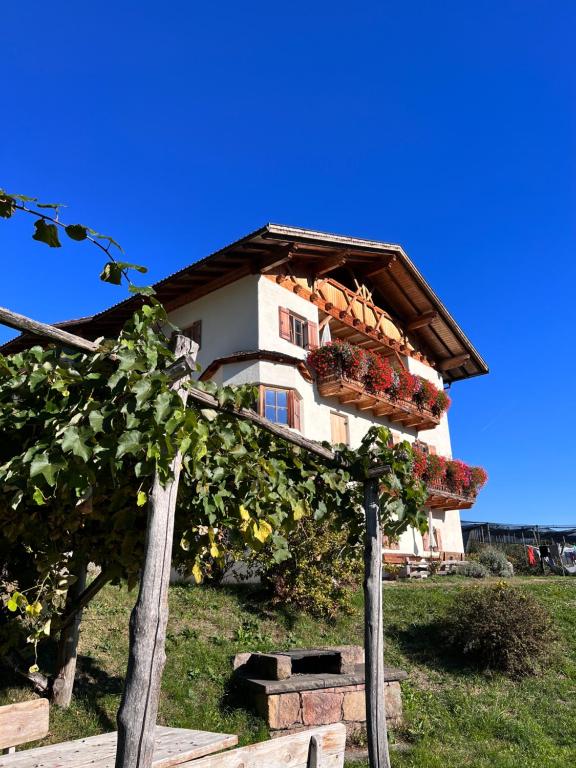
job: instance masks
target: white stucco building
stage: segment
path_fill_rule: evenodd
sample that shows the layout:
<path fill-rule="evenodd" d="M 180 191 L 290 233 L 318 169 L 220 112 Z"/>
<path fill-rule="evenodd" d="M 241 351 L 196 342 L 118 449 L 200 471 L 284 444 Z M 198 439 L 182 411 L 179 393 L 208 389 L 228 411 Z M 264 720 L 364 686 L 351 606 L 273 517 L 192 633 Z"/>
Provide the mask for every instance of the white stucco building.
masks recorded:
<path fill-rule="evenodd" d="M 276 225 L 268 225 L 156 284 L 158 298 L 168 309 L 171 321 L 198 341 L 201 376 L 223 384 L 257 384 L 260 389 L 260 407 L 262 415 L 301 431 L 307 438 L 358 445 L 368 429 L 375 424 L 388 425 L 396 440 L 418 441 L 426 452 L 452 458 L 448 417 L 408 404 L 402 405 L 337 375 L 323 382 L 305 365 L 310 350 L 337 338 L 387 358 L 398 369 L 402 368 L 433 383 L 440 390 L 457 381 L 488 372 L 484 361 L 400 246 Z M 427 556 L 453 556 L 463 553 L 459 509 L 472 506 L 473 496 L 437 485 L 429 490 L 433 538 L 410 530 L 386 549 L 388 560 Z M 66 325 L 69 330 L 93 338 L 119 330 L 138 300 L 134 298 L 92 317 Z"/>

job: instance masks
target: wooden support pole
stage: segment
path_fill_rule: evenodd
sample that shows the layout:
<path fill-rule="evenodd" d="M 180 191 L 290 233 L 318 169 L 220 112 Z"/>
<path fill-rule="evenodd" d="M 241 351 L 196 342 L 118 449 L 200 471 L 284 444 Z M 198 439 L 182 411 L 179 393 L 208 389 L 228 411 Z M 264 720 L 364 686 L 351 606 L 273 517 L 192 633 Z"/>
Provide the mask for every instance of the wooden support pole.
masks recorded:
<path fill-rule="evenodd" d="M 57 672 L 52 685 L 51 698 L 53 703 L 59 707 L 66 708 L 70 706 L 72 699 L 76 671 L 78 644 L 83 611 L 81 607 L 76 612 L 72 621 L 66 626 L 61 629 L 58 646 L 57 667 Z M 73 605 L 86 588 L 87 566 L 86 561 L 79 561 L 75 567 L 77 579 L 69 588 L 66 603 L 67 608 Z M 92 505 L 91 497 L 86 503 Z"/>
<path fill-rule="evenodd" d="M 390 768 L 384 693 L 384 658 L 382 596 L 382 538 L 379 517 L 379 483 L 377 477 L 369 477 L 364 484 L 364 508 L 366 520 L 366 528 L 364 557 L 365 565 L 364 588 L 365 612 L 365 680 L 367 733 L 370 768 Z"/>
<path fill-rule="evenodd" d="M 164 485 L 156 472 L 148 505 L 148 515 L 144 562 L 138 598 L 130 619 L 130 638 L 128 667 L 123 695 L 117 718 L 118 732 L 115 768 L 150 768 L 153 760 L 154 737 L 165 656 L 165 639 L 168 616 L 168 591 L 170 575 L 175 511 L 182 460 L 178 452 L 171 463 L 172 478 Z M 197 352 L 198 344 L 178 334 L 175 346 L 175 356 L 190 355 L 193 346 Z M 188 390 L 183 380 L 172 385 L 180 396 L 185 408 Z"/>

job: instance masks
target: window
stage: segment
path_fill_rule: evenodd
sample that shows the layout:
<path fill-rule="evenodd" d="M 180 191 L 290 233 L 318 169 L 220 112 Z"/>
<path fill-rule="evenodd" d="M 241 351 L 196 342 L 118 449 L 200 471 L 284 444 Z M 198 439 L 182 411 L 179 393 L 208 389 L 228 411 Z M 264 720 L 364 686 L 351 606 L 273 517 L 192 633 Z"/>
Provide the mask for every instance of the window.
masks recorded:
<path fill-rule="evenodd" d="M 266 388 L 264 392 L 264 416 L 272 422 L 280 424 L 288 425 L 288 390 L 279 390 Z"/>
<path fill-rule="evenodd" d="M 290 338 L 291 342 L 303 348 L 307 348 L 308 344 L 308 331 L 307 322 L 302 318 L 292 314 L 290 314 Z"/>
<path fill-rule="evenodd" d="M 331 418 L 331 442 L 336 445 L 341 444 L 349 445 L 348 424 L 348 418 L 345 416 L 336 412 L 331 412 L 330 416 Z"/>
<path fill-rule="evenodd" d="M 317 324 L 302 317 L 283 307 L 279 307 L 279 333 L 280 337 L 304 349 L 316 349 L 319 345 L 318 326 Z"/>
<path fill-rule="evenodd" d="M 263 386 L 260 389 L 260 411 L 261 415 L 273 422 L 282 425 L 292 427 L 298 430 L 301 430 L 300 407 L 300 399 L 294 390 Z"/>
<path fill-rule="evenodd" d="M 199 349 L 201 348 L 202 326 L 202 320 L 197 320 L 191 325 L 184 329 L 183 329 L 182 333 L 187 337 L 198 344 Z"/>

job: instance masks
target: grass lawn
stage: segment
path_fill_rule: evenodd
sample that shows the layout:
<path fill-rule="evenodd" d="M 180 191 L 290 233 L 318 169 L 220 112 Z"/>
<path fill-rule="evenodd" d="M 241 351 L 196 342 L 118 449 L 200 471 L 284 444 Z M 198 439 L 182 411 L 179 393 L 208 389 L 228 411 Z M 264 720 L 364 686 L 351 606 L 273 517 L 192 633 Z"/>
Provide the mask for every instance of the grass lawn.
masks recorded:
<path fill-rule="evenodd" d="M 458 590 L 469 588 L 470 582 L 454 577 L 415 583 L 392 583 L 384 586 L 387 664 L 407 669 L 410 678 L 403 686 L 405 722 L 401 730 L 392 733 L 392 739 L 408 745 L 410 750 L 392 753 L 393 768 L 445 768 L 452 765 L 480 768 L 523 768 L 570 765 L 576 755 L 576 580 L 548 577 L 544 579 L 518 578 L 513 581 L 539 598 L 554 615 L 560 636 L 555 658 L 541 677 L 515 682 L 451 666 L 431 646 L 425 628 Z M 231 655 L 242 650 L 269 650 L 283 647 L 362 643 L 362 598 L 358 594 L 353 613 L 333 622 L 321 622 L 299 614 L 268 610 L 245 589 L 217 589 L 178 586 L 171 588 L 167 656 L 160 713 L 161 723 L 239 734 L 242 744 L 266 738 L 266 728 L 259 718 L 230 704 L 227 695 Z M 107 587 L 85 613 L 80 644 L 79 676 L 74 704 L 68 711 L 51 710 L 51 734 L 45 743 L 75 738 L 114 729 L 126 659 L 128 614 L 135 596 L 124 589 Z M 0 704 L 30 698 L 30 691 L 2 673 Z"/>

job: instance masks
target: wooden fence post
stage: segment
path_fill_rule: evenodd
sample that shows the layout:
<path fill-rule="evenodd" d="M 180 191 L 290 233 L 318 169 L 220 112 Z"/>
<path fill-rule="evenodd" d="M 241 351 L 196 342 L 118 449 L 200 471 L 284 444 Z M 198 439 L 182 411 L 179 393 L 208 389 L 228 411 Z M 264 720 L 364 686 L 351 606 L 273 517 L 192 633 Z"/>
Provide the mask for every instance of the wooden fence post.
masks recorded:
<path fill-rule="evenodd" d="M 365 610 L 365 680 L 367 733 L 370 768 L 390 768 L 384 693 L 384 654 L 382 600 L 382 538 L 379 517 L 379 482 L 377 478 L 370 478 L 364 481 L 364 506 L 366 522 L 365 549 L 364 553 L 365 569 L 364 588 Z"/>
<path fill-rule="evenodd" d="M 163 486 L 157 473 L 154 480 L 149 502 L 144 566 L 142 571 L 138 598 L 130 619 L 130 640 L 128 666 L 123 695 L 117 718 L 118 732 L 115 768 L 148 768 L 152 765 L 155 730 L 163 669 L 165 662 L 165 638 L 168 615 L 168 591 L 170 576 L 174 520 L 181 466 L 181 456 L 178 452 L 172 463 L 172 479 Z M 197 353 L 198 346 L 184 336 L 177 335 L 175 346 L 176 357 Z M 188 393 L 181 380 L 171 386 L 179 393 L 185 407 Z"/>

